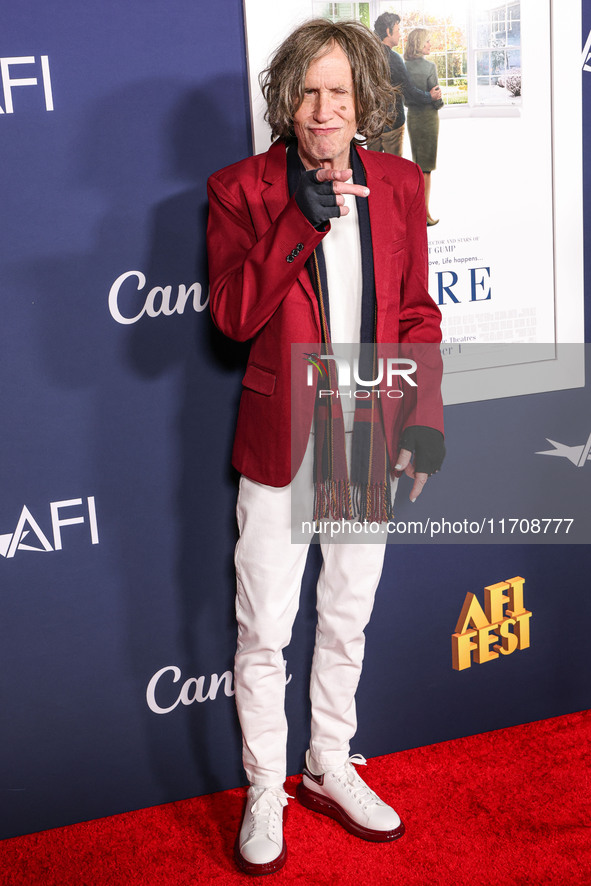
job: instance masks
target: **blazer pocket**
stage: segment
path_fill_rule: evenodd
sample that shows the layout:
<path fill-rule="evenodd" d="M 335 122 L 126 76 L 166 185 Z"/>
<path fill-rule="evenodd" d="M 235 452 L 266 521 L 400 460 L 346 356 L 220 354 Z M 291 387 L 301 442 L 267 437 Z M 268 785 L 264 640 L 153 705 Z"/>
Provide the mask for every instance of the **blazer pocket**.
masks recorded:
<path fill-rule="evenodd" d="M 275 388 L 276 380 L 276 375 L 271 371 L 258 366 L 255 364 L 249 364 L 242 381 L 243 386 L 258 393 L 268 396 L 272 394 Z"/>
<path fill-rule="evenodd" d="M 390 251 L 392 255 L 394 255 L 402 251 L 406 248 L 407 242 L 406 237 L 405 237 L 392 241 L 390 245 Z"/>

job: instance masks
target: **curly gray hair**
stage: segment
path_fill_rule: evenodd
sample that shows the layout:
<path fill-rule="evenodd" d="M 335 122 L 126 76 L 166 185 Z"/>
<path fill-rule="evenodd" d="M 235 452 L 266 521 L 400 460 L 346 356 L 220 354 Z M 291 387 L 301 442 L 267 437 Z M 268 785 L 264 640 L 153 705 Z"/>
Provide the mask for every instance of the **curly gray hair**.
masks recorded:
<path fill-rule="evenodd" d="M 377 137 L 385 127 L 393 125 L 399 90 L 391 85 L 387 61 L 381 42 L 364 25 L 355 21 L 334 22 L 324 19 L 315 19 L 305 23 L 284 40 L 275 52 L 268 67 L 261 74 L 259 80 L 267 106 L 265 118 L 271 127 L 273 138 L 288 138 L 294 136 L 293 117 L 303 100 L 306 75 L 311 62 L 329 52 L 336 44 L 343 50 L 351 66 L 355 95 L 357 130 L 363 141 Z"/>

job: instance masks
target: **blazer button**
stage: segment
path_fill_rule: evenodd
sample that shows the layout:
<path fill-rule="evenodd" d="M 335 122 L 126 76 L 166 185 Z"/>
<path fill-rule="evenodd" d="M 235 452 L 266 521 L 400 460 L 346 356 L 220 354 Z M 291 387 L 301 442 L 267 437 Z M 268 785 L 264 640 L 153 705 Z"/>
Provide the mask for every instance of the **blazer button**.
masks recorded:
<path fill-rule="evenodd" d="M 304 245 L 302 243 L 298 243 L 296 248 L 298 252 L 300 252 L 304 249 Z"/>
<path fill-rule="evenodd" d="M 288 263 L 292 263 L 294 261 L 294 257 L 291 253 L 290 255 L 286 256 L 286 260 Z"/>

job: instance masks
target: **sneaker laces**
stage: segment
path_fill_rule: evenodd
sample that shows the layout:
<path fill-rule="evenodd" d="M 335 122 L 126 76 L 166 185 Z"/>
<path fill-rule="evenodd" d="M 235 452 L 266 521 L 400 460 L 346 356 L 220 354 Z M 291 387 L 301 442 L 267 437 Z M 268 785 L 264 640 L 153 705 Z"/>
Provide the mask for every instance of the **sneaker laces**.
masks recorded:
<path fill-rule="evenodd" d="M 255 796 L 254 801 L 250 807 L 250 812 L 252 816 L 252 822 L 249 834 L 249 839 L 259 833 L 272 838 L 278 838 L 281 833 L 282 810 L 287 804 L 288 799 L 294 799 L 280 787 L 271 788 L 255 787 L 250 789 Z"/>
<path fill-rule="evenodd" d="M 366 810 L 368 807 L 383 804 L 380 799 L 363 780 L 355 770 L 354 765 L 367 765 L 367 760 L 360 754 L 351 755 L 341 769 L 334 772 L 333 774 L 337 781 L 347 789 L 355 801 L 358 802 Z"/>

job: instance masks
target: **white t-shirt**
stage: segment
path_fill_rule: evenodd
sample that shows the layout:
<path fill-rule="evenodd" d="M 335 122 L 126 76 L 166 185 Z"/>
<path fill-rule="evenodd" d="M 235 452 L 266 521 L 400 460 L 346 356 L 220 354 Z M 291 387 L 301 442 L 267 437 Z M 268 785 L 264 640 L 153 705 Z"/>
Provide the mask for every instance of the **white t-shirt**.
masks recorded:
<path fill-rule="evenodd" d="M 346 356 L 351 367 L 359 351 L 362 299 L 362 273 L 359 223 L 355 196 L 343 195 L 349 211 L 347 215 L 331 219 L 331 229 L 321 242 L 325 260 L 329 296 L 331 341 L 336 344 L 344 344 L 355 345 L 345 351 L 339 348 L 338 353 Z M 355 403 L 353 394 L 340 387 L 340 392 L 346 430 L 351 431 Z"/>

